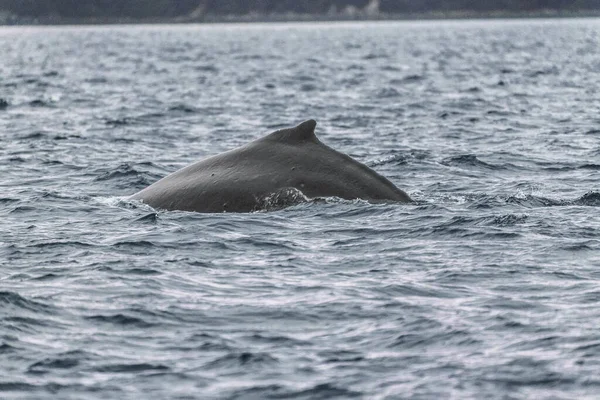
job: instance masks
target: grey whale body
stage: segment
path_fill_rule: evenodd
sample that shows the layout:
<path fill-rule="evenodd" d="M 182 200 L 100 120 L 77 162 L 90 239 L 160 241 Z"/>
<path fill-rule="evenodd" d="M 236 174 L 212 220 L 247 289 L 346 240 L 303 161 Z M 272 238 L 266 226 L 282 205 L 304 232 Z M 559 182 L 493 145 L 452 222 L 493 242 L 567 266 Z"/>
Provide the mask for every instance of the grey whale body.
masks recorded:
<path fill-rule="evenodd" d="M 252 212 L 268 207 L 269 199 L 288 196 L 297 196 L 299 191 L 308 198 L 325 197 L 337 197 L 345 199 L 362 199 L 372 202 L 411 202 L 410 197 L 384 177 L 348 156 L 325 145 L 315 136 L 316 121 L 308 120 L 293 128 L 279 130 L 243 146 L 192 164 L 169 175 L 132 196 L 130 200 L 140 200 L 156 209 L 190 211 L 211 213 L 224 212 Z"/>

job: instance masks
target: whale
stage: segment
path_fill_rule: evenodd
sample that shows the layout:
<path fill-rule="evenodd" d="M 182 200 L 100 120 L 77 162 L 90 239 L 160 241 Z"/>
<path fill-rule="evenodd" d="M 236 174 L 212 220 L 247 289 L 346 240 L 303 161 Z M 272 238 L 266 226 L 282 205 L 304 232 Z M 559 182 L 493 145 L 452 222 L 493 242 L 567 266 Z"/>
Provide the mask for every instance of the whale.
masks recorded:
<path fill-rule="evenodd" d="M 207 158 L 185 167 L 157 181 L 129 198 L 143 202 L 155 209 L 188 211 L 206 213 L 237 212 L 249 212 L 260 211 L 276 205 L 285 206 L 303 200 L 333 197 L 349 200 L 360 199 L 373 203 L 389 202 L 400 203 L 412 202 L 411 198 L 389 180 L 367 166 L 321 142 L 315 134 L 316 120 L 308 120 L 295 127 L 276 131 L 235 149 Z"/>

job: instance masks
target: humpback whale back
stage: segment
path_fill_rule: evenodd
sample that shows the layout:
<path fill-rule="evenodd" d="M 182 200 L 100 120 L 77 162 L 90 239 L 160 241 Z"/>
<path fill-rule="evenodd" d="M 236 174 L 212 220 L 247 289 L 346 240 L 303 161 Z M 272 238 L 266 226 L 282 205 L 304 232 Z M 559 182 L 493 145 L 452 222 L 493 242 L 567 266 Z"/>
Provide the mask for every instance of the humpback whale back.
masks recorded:
<path fill-rule="evenodd" d="M 246 212 L 259 210 L 269 203 L 264 200 L 290 193 L 297 200 L 298 191 L 310 198 L 321 197 L 338 197 L 346 199 L 361 199 L 373 201 L 411 202 L 410 197 L 384 177 L 348 156 L 325 145 L 315 135 L 316 120 L 308 120 L 293 128 L 279 130 L 243 146 L 198 162 L 173 173 L 134 195 L 130 199 L 141 200 L 154 208 L 203 212 Z"/>

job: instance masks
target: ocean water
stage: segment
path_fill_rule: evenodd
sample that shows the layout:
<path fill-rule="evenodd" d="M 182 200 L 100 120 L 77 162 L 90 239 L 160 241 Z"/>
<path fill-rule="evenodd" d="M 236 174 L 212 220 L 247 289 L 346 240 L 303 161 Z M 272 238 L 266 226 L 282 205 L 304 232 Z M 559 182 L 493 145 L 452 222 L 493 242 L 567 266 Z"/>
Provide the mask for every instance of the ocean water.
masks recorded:
<path fill-rule="evenodd" d="M 600 19 L 574 20 L 462 21 L 75 27 L 3 27 L 0 32 L 0 396 L 4 399 L 482 399 L 596 399 L 600 390 Z M 369 165 L 412 196 L 416 204 L 372 204 L 329 197 L 270 212 L 209 214 L 161 211 L 127 200 L 128 196 L 185 165 L 311 118 L 318 120 L 317 136 L 325 143 Z"/>

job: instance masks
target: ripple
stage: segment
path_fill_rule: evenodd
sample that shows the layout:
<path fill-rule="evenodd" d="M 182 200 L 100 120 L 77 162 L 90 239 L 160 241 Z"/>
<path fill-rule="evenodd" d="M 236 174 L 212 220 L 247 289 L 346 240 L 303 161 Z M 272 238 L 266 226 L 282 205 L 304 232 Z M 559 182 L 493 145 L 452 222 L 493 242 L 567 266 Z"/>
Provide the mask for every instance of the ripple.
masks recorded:
<path fill-rule="evenodd" d="M 559 206 L 564 204 L 563 202 L 556 200 L 545 198 L 540 196 L 528 195 L 524 196 L 520 195 L 518 196 L 510 196 L 506 199 L 506 203 L 510 204 L 514 204 L 529 208 L 538 207 L 544 207 Z"/>
<path fill-rule="evenodd" d="M 123 163 L 115 167 L 101 173 L 94 178 L 95 181 L 115 181 L 114 185 L 116 188 L 129 189 L 133 187 L 136 188 L 143 188 L 153 183 L 150 178 L 143 175 L 141 171 L 131 164 Z"/>
<path fill-rule="evenodd" d="M 520 215 L 508 214 L 506 215 L 498 216 L 491 218 L 491 223 L 492 225 L 504 227 L 505 226 L 512 226 L 522 224 L 526 222 L 529 216 L 525 215 Z"/>
<path fill-rule="evenodd" d="M 0 355 L 3 355 L 13 353 L 17 353 L 20 349 L 17 348 L 9 345 L 5 343 L 1 344 L 0 345 Z"/>
<path fill-rule="evenodd" d="M 206 64 L 204 65 L 199 65 L 195 67 L 196 70 L 202 72 L 208 72 L 215 73 L 219 72 L 219 69 L 215 66 L 211 64 Z"/>
<path fill-rule="evenodd" d="M 40 312 L 49 312 L 53 309 L 48 305 L 40 302 L 27 299 L 23 297 L 16 293 L 12 292 L 2 291 L 0 294 L 0 307 L 6 310 L 15 308 L 20 309 L 31 311 Z"/>
<path fill-rule="evenodd" d="M 266 353 L 259 353 L 243 352 L 241 353 L 229 354 L 212 361 L 205 366 L 205 368 L 215 368 L 219 369 L 226 368 L 235 368 L 239 366 L 243 366 L 253 368 L 261 367 L 269 365 L 277 364 L 277 359 Z"/>
<path fill-rule="evenodd" d="M 30 384 L 19 382 L 0 382 L 0 392 L 31 392 L 38 388 L 37 387 L 37 386 Z"/>
<path fill-rule="evenodd" d="M 402 94 L 399 91 L 394 88 L 386 88 L 379 90 L 376 95 L 376 97 L 381 98 L 391 98 L 398 97 Z"/>
<path fill-rule="evenodd" d="M 180 105 L 173 106 L 169 108 L 169 112 L 177 113 L 190 114 L 195 114 L 199 112 L 200 111 L 196 108 L 188 105 L 182 104 L 178 104 Z"/>
<path fill-rule="evenodd" d="M 263 398 L 265 399 L 276 398 L 313 399 L 318 400 L 324 400 L 336 398 L 359 398 L 364 396 L 364 393 L 337 387 L 335 384 L 326 383 L 316 385 L 308 389 L 294 391 L 280 385 L 275 385 L 257 386 L 246 389 L 235 391 L 232 396 L 234 398 Z"/>
<path fill-rule="evenodd" d="M 154 224 L 158 222 L 159 218 L 158 214 L 154 212 L 145 215 L 136 219 L 137 222 L 141 222 L 145 223 Z"/>
<path fill-rule="evenodd" d="M 114 315 L 97 315 L 85 317 L 88 321 L 110 324 L 118 326 L 128 327 L 145 328 L 149 328 L 155 325 L 140 318 L 133 317 L 122 314 L 116 314 Z"/>
<path fill-rule="evenodd" d="M 135 364 L 112 364 L 99 366 L 94 368 L 95 371 L 103 373 L 114 373 L 118 374 L 125 373 L 137 373 L 159 371 L 167 371 L 170 369 L 166 366 L 158 364 L 140 363 Z"/>
<path fill-rule="evenodd" d="M 505 167 L 484 162 L 478 159 L 475 155 L 471 154 L 462 155 L 448 158 L 441 161 L 442 165 L 451 166 L 470 167 L 474 167 L 488 169 L 496 170 L 505 169 Z"/>
<path fill-rule="evenodd" d="M 27 372 L 31 374 L 43 374 L 51 372 L 58 369 L 72 369 L 80 364 L 80 360 L 78 358 L 67 357 L 63 358 L 46 359 L 38 362 L 31 365 L 27 368 Z"/>
<path fill-rule="evenodd" d="M 600 206 L 600 192 L 588 192 L 578 199 L 573 202 L 573 204 L 578 205 L 594 207 L 596 207 Z"/>
<path fill-rule="evenodd" d="M 52 104 L 48 102 L 40 99 L 37 99 L 30 102 L 29 103 L 30 106 L 33 107 L 50 107 L 51 105 Z"/>

